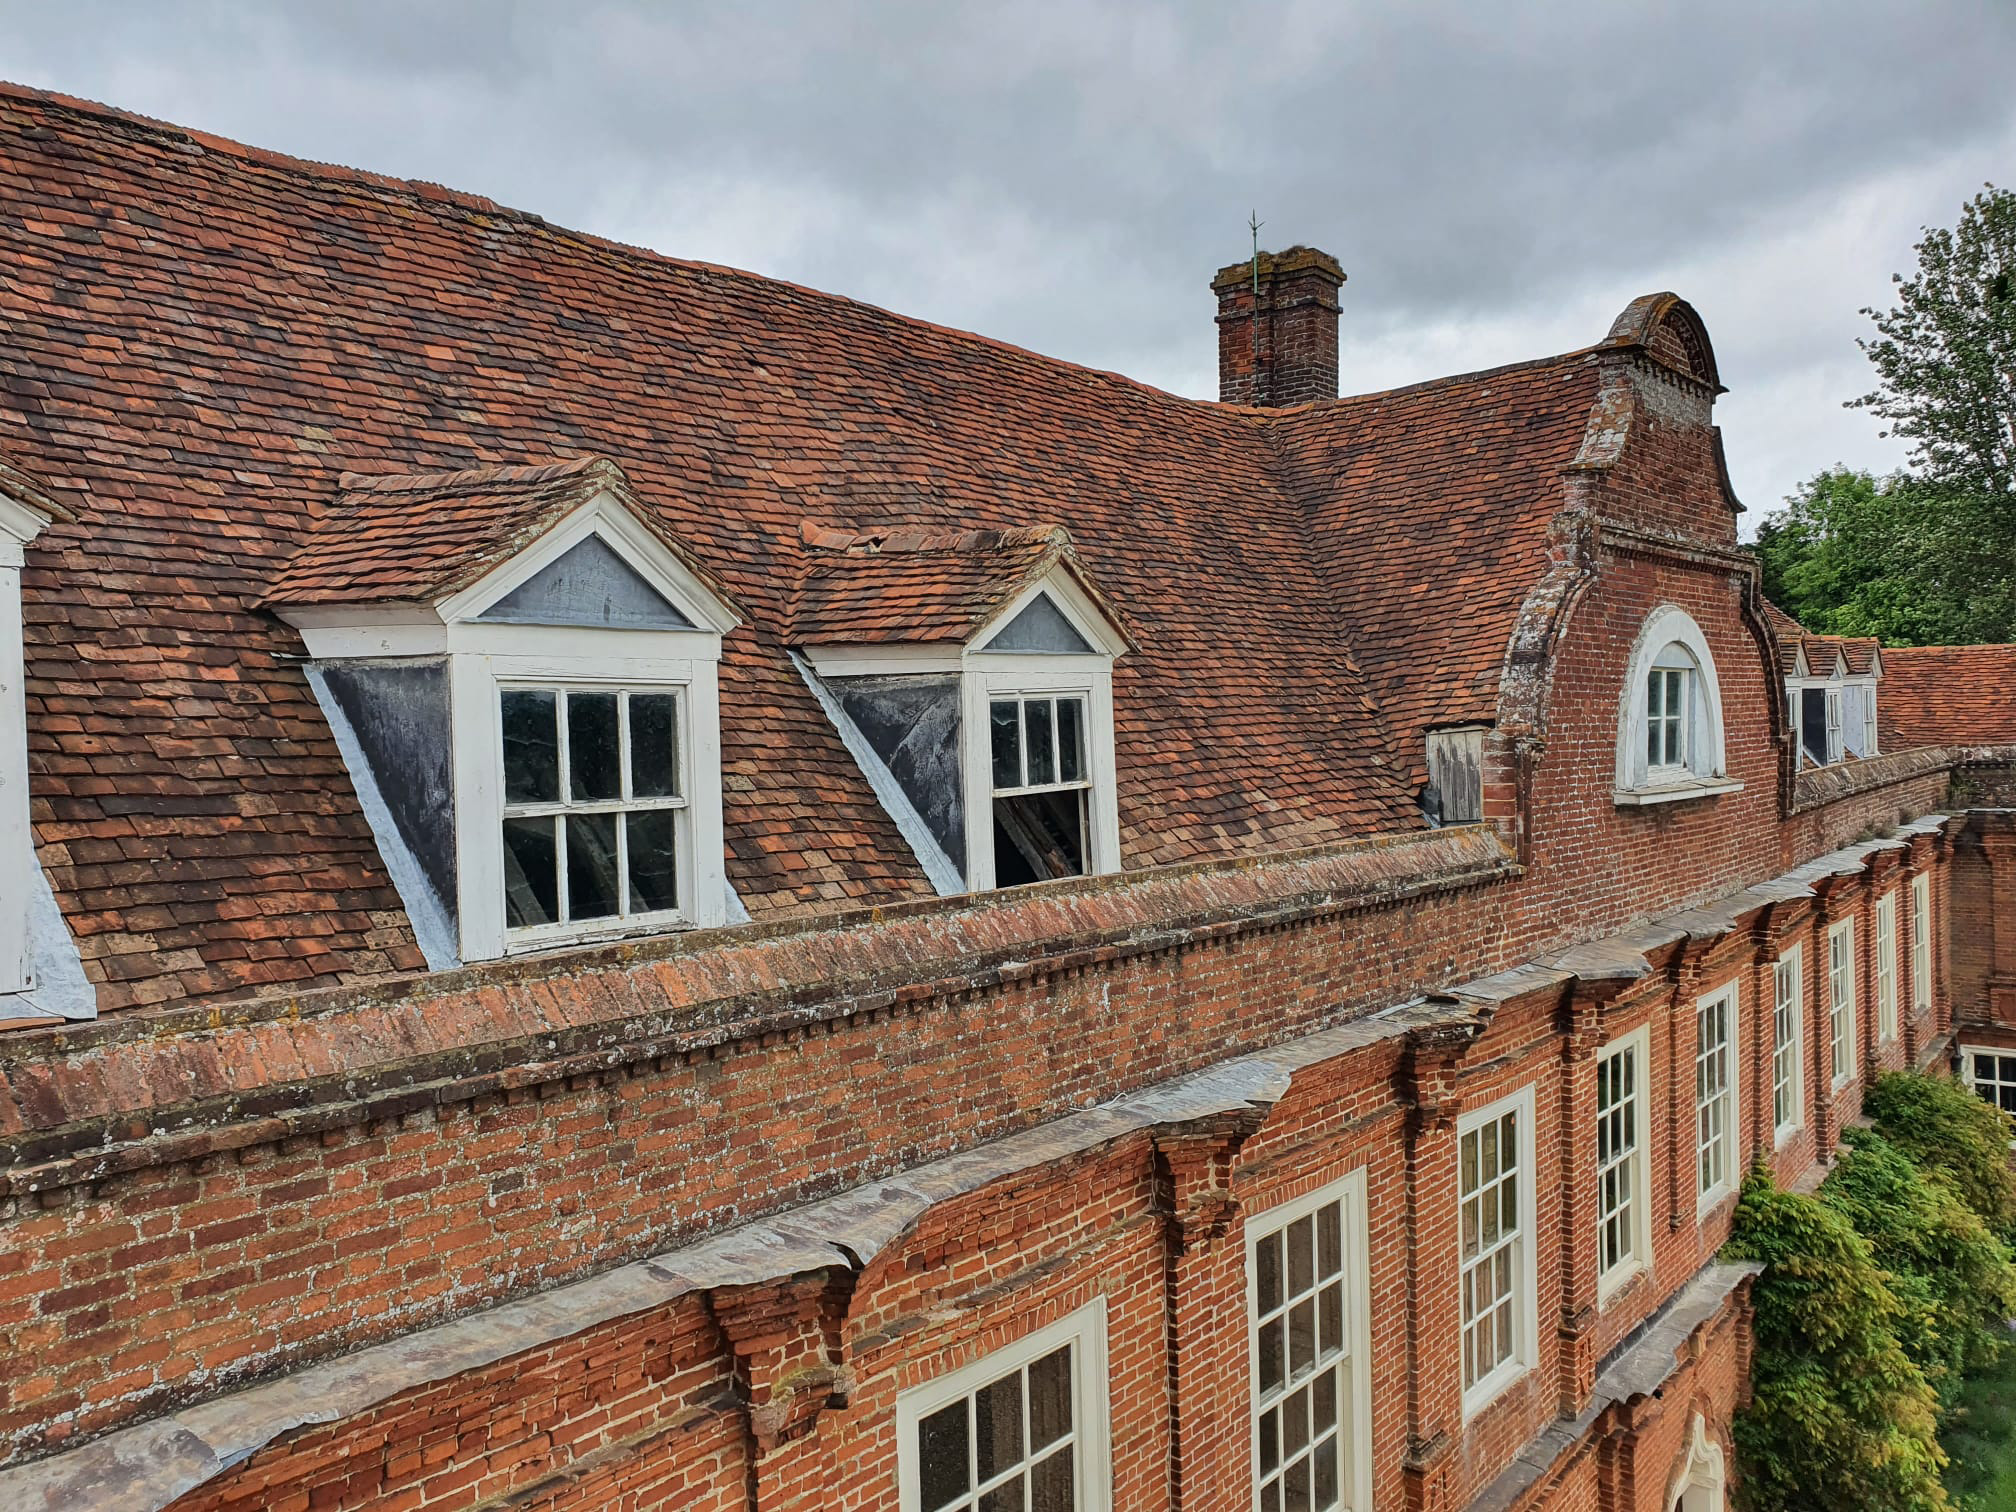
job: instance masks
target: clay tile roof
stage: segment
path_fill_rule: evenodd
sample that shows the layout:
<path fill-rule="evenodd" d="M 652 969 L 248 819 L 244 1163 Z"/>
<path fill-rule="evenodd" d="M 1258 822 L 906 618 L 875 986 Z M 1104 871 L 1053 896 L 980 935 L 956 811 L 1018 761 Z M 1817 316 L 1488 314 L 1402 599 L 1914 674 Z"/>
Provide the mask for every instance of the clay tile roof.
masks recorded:
<path fill-rule="evenodd" d="M 603 457 L 582 456 L 543 465 L 486 467 L 431 473 L 340 474 L 336 502 L 311 528 L 305 541 L 277 577 L 264 601 L 270 606 L 438 600 L 477 581 L 604 492 L 615 496 L 673 551 L 725 593 L 648 511 L 638 506 L 620 467 Z"/>
<path fill-rule="evenodd" d="M 1884 673 L 1878 698 L 1879 744 L 1885 750 L 1954 744 L 1962 745 L 2016 742 L 2016 644 L 1883 648 Z"/>
<path fill-rule="evenodd" d="M 1124 864 L 1149 866 L 1419 827 L 1420 730 L 1433 723 L 1492 718 L 1511 625 L 1548 562 L 1547 536 L 1599 382 L 1590 352 L 1282 413 L 1200 402 L 827 294 L 566 232 L 473 196 L 284 157 L 15 86 L 0 87 L 0 450 L 88 507 L 36 539 L 23 574 L 32 813 L 41 860 L 106 1008 L 342 982 L 421 964 L 411 931 L 289 627 L 261 606 L 429 595 L 472 578 L 612 468 L 628 508 L 715 573 L 745 622 L 724 640 L 720 693 L 726 875 L 754 918 L 930 894 L 929 880 L 785 649 L 792 636 L 873 621 L 875 634 L 953 635 L 1051 552 L 1123 614 L 1136 648 L 1114 668 L 1117 802 Z M 801 529 L 808 518 L 854 540 L 838 549 Z M 978 532 L 984 550 L 922 545 Z M 1039 547 L 1030 521 L 1069 527 Z"/>
<path fill-rule="evenodd" d="M 1797 651 L 1804 646 L 1810 676 L 1818 677 L 1830 675 L 1839 659 L 1850 676 L 1867 676 L 1875 669 L 1879 653 L 1879 638 L 1827 635 L 1809 631 L 1782 609 L 1766 600 L 1763 614 L 1773 627 L 1778 641 L 1781 672 L 1790 676 L 1795 668 Z M 1887 660 L 1891 652 L 1882 650 L 1881 655 Z"/>
<path fill-rule="evenodd" d="M 801 645 L 967 642 L 1030 583 L 1061 565 L 1118 628 L 1120 617 L 1089 577 L 1062 526 L 956 530 L 902 528 L 873 532 L 852 532 L 807 521 L 800 528 L 807 549 L 797 594 L 790 612 L 790 642 Z"/>

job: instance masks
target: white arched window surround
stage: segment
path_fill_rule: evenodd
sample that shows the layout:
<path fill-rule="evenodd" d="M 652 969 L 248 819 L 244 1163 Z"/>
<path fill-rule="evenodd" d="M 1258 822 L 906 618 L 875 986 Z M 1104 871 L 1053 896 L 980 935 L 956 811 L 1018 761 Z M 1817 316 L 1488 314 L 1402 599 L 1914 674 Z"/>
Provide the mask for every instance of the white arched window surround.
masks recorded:
<path fill-rule="evenodd" d="M 1726 1512 L 1726 1471 L 1722 1446 L 1707 1429 L 1703 1415 L 1697 1412 L 1693 1418 L 1690 1439 L 1684 1451 L 1684 1458 L 1674 1475 L 1667 1499 L 1671 1512 Z"/>
<path fill-rule="evenodd" d="M 1642 806 L 1741 791 L 1742 785 L 1727 776 L 1723 713 L 1716 668 L 1704 634 L 1689 614 L 1674 605 L 1664 605 L 1648 616 L 1633 647 L 1619 711 L 1614 798 L 1619 805 Z"/>

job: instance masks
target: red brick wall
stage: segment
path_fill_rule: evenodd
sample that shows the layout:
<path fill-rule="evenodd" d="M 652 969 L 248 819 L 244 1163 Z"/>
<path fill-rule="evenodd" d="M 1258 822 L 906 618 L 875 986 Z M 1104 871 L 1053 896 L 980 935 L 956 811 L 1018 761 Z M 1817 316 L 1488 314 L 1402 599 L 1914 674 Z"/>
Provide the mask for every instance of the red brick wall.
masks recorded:
<path fill-rule="evenodd" d="M 958 990 L 575 1079 L 8 1198 L 0 1287 L 4 1349 L 33 1368 L 0 1384 L 0 1432 L 17 1456 L 678 1243 L 1405 998 L 1719 895 L 1939 801 L 1944 776 L 1925 774 L 1783 819 L 1775 687 L 1729 571 L 1643 545 L 1607 551 L 1559 646 L 1545 748 L 1529 775 L 1530 869 L 1518 880 L 1251 928 L 1196 943 Z M 747 1309 L 824 1307 L 817 1297 L 723 1298 L 616 1325 L 282 1441 L 202 1490 L 189 1505 L 239 1506 L 306 1483 L 330 1505 L 455 1505 L 510 1491 L 537 1505 L 701 1506 L 716 1488 L 756 1486 L 768 1505 L 883 1505 L 890 1474 L 893 1393 L 1102 1294 L 1110 1310 L 1115 1472 L 1123 1506 L 1197 1505 L 1241 1505 L 1247 1470 L 1243 1217 L 1362 1166 L 1370 1189 L 1376 1461 L 1381 1504 L 1460 1507 L 1589 1386 L 1599 1361 L 1699 1267 L 1725 1236 L 1729 1203 L 1697 1217 L 1692 1199 L 1692 1033 L 1700 993 L 1739 982 L 1744 1157 L 1769 1150 L 1769 957 L 1793 937 L 1806 943 L 1808 1127 L 1778 1155 L 1781 1177 L 1797 1180 L 1859 1106 L 1860 1078 L 1833 1095 L 1825 1071 L 1825 923 L 1857 917 L 1862 1076 L 1931 1047 L 1949 1022 L 1948 994 L 1893 1047 L 1875 1044 L 1869 878 L 1853 874 L 1718 938 L 1648 946 L 1654 970 L 1605 1002 L 1600 978 L 1570 1001 L 1550 990 L 1505 1005 L 1478 1042 L 1442 1065 L 1378 1046 L 1304 1072 L 1256 1132 L 1143 1136 L 939 1208 L 852 1283 L 832 1338 L 735 1334 Z M 1465 1422 L 1457 1373 L 1454 1126 L 1461 1112 L 1525 1084 L 1535 1089 L 1538 1362 L 1511 1391 Z M 1685 606 L 1708 636 L 1720 678 L 1730 770 L 1743 792 L 1637 811 L 1611 800 L 1623 668 L 1645 615 L 1667 602 Z M 1593 1055 L 1636 1024 L 1651 1028 L 1653 1263 L 1649 1277 L 1598 1307 L 1593 1264 Z M 792 1406 L 791 1433 L 756 1444 L 728 1399 L 769 1402 L 783 1360 L 820 1361 L 824 1349 L 855 1370 L 844 1404 Z M 1935 875 L 1935 925 L 1968 929 L 1978 906 L 1964 886 L 1948 907 L 1943 838 L 1914 840 L 1909 863 Z M 1587 1505 L 1606 1462 L 1568 1466 L 1560 1505 Z M 1973 936 L 1954 953 L 1955 989 L 1969 993 L 1982 975 Z M 1907 910 L 1900 904 L 1900 1000 L 1909 1005 Z"/>

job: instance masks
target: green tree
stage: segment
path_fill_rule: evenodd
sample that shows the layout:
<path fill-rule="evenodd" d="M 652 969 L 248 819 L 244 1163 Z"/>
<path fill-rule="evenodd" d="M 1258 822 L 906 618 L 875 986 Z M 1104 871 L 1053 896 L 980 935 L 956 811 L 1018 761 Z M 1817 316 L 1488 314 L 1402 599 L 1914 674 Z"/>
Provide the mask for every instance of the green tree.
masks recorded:
<path fill-rule="evenodd" d="M 1995 501 L 2006 509 L 2016 494 L 2016 194 L 1989 185 L 1964 207 L 1957 229 L 1930 228 L 1917 246 L 1918 272 L 1914 278 L 1895 277 L 1900 304 L 1889 312 L 1862 311 L 1874 319 L 1881 338 L 1860 343 L 1878 372 L 1879 388 L 1855 402 L 1890 423 L 1891 432 L 1914 442 L 1912 465 L 1922 478 L 1956 494 Z"/>
<path fill-rule="evenodd" d="M 1838 468 L 1819 474 L 1762 523 L 1752 549 L 1761 562 L 1766 596 L 1818 633 L 1879 636 L 1886 644 L 1915 645 L 2006 639 L 2016 628 L 2016 579 L 1989 533 L 1982 532 L 1971 507 L 1901 473 L 1882 479 L 1862 471 Z"/>
<path fill-rule="evenodd" d="M 1879 337 L 1860 343 L 1877 372 L 1878 388 L 1850 404 L 1869 409 L 1913 445 L 1908 472 L 1882 479 L 1841 467 L 1818 475 L 1762 523 L 1756 547 L 1769 596 L 1811 629 L 1825 633 L 1876 635 L 1895 645 L 2016 640 L 2016 194 L 1990 186 L 1964 206 L 1956 229 L 1930 228 L 1917 246 L 1917 275 L 1896 278 L 1899 304 L 1887 312 L 1868 310 Z"/>

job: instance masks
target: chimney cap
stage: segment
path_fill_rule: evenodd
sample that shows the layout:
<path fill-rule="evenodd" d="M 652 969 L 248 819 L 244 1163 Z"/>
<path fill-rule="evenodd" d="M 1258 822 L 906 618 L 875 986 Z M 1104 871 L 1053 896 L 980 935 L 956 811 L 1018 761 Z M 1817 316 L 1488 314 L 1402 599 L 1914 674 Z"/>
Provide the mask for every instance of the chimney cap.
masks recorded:
<path fill-rule="evenodd" d="M 1277 252 L 1260 251 L 1258 255 L 1258 270 L 1263 281 L 1295 274 L 1312 274 L 1336 287 L 1347 279 L 1338 259 L 1319 249 L 1299 244 Z M 1250 284 L 1254 271 L 1254 260 L 1250 258 L 1221 268 L 1212 279 L 1213 291 L 1221 291 L 1242 283 Z"/>

